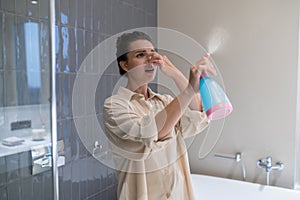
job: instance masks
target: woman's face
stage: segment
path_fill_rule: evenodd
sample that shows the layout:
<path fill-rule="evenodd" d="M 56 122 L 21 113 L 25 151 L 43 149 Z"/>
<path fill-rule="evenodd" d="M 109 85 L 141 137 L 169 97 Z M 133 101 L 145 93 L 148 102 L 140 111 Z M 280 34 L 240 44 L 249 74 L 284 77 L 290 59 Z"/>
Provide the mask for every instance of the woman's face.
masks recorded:
<path fill-rule="evenodd" d="M 128 75 L 128 78 L 135 81 L 140 85 L 145 84 L 150 82 L 154 79 L 156 74 L 157 66 L 151 62 L 152 60 L 152 55 L 154 54 L 155 50 L 151 42 L 147 40 L 137 40 L 130 43 L 129 50 L 130 50 L 127 54 L 127 60 L 124 64 Z"/>

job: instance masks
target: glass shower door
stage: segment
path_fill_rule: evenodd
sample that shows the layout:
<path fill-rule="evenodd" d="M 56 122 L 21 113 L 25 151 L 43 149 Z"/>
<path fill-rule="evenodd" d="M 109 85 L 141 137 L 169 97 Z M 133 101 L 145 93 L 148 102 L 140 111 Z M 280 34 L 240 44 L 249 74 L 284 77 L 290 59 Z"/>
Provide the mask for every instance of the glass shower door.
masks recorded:
<path fill-rule="evenodd" d="M 50 22 L 50 5 L 49 0 L 41 0 L 37 1 L 29 0 L 25 1 L 5 0 L 0 0 L 0 59 L 0 200 L 25 199 L 48 199 L 50 200 L 55 199 L 54 190 L 53 161 L 52 157 L 51 98 L 51 50 L 50 39 L 51 35 Z"/>

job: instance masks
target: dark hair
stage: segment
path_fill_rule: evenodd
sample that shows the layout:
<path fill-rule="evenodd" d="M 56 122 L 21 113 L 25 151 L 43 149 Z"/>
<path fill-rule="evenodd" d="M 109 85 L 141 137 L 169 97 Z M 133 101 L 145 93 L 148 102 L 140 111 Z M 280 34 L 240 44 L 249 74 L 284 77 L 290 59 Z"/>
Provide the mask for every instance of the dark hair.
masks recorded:
<path fill-rule="evenodd" d="M 116 52 L 118 67 L 119 67 L 119 71 L 121 75 L 123 75 L 127 72 L 119 65 L 120 61 L 127 61 L 127 54 L 129 51 L 129 47 L 130 43 L 135 41 L 138 40 L 147 40 L 152 43 L 151 37 L 146 34 L 142 32 L 136 31 L 135 31 L 131 33 L 125 33 L 118 37 L 116 44 L 117 52 Z"/>

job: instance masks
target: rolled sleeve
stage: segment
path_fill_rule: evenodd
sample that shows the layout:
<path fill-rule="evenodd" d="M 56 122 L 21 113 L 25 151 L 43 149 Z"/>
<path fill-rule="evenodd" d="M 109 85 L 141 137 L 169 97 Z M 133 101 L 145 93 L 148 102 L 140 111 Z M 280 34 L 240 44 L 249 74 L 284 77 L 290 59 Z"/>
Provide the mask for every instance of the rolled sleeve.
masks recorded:
<path fill-rule="evenodd" d="M 196 110 L 192 110 L 188 107 L 185 111 L 180 120 L 179 126 L 180 124 L 180 129 L 179 129 L 184 138 L 190 137 L 195 135 L 201 132 L 206 128 L 207 128 L 210 122 L 210 121 L 207 117 L 205 112 L 203 112 Z M 166 102 L 170 103 L 173 99 L 174 98 L 169 95 L 166 95 Z"/>
<path fill-rule="evenodd" d="M 183 137 L 185 138 L 193 136 L 203 131 L 208 126 L 210 121 L 209 120 L 206 115 L 205 112 L 202 112 L 194 110 L 187 108 L 180 121 L 182 133 Z"/>

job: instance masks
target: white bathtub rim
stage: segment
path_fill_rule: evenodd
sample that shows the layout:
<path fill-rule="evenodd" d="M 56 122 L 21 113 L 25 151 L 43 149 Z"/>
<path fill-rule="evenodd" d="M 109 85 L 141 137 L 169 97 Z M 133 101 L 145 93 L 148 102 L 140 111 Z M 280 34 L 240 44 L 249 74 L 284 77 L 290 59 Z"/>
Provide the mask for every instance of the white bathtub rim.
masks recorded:
<path fill-rule="evenodd" d="M 237 180 L 199 174 L 191 174 L 192 183 L 194 192 L 197 200 L 198 199 L 213 200 L 224 199 L 224 198 L 232 200 L 241 200 L 239 199 L 248 200 L 254 200 L 252 199 L 261 200 L 265 199 L 280 200 L 284 199 L 295 200 L 300 200 L 300 191 L 291 189 L 283 188 L 272 186 L 263 185 L 258 183 L 254 183 Z"/>

